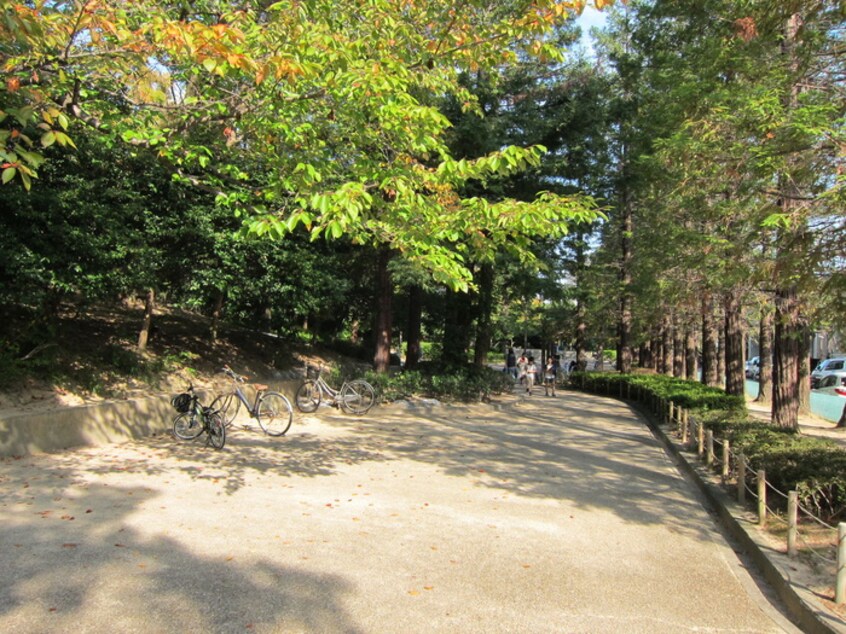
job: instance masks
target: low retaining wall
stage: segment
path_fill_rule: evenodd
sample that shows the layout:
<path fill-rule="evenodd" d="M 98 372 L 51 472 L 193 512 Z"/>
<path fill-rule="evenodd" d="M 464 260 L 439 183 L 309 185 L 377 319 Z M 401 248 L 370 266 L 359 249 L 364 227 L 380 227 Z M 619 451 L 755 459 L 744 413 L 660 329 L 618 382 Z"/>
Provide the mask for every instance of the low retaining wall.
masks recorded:
<path fill-rule="evenodd" d="M 54 452 L 78 446 L 96 446 L 127 441 L 170 431 L 175 412 L 170 404 L 171 394 L 159 394 L 153 396 L 123 401 L 113 401 L 41 412 L 22 413 L 0 418 L 0 456 L 21 456 L 36 453 Z M 292 400 L 299 381 L 269 381 L 270 389 L 283 393 Z M 197 390 L 204 402 L 211 402 L 210 394 Z M 247 386 L 245 392 L 249 399 L 253 399 L 254 392 Z"/>

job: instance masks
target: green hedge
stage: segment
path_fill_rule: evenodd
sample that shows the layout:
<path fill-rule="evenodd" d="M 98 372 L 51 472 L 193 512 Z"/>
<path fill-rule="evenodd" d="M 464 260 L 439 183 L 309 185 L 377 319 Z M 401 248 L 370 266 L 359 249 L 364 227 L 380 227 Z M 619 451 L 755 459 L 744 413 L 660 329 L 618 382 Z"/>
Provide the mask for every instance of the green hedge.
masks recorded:
<path fill-rule="evenodd" d="M 393 374 L 372 372 L 367 374 L 367 380 L 373 384 L 383 401 L 392 401 L 414 396 L 436 398 L 442 400 L 472 402 L 487 399 L 490 395 L 510 392 L 513 387 L 513 380 L 505 373 L 487 368 L 480 368 L 473 366 L 447 367 L 432 363 L 422 363 L 419 370 L 409 370 Z"/>

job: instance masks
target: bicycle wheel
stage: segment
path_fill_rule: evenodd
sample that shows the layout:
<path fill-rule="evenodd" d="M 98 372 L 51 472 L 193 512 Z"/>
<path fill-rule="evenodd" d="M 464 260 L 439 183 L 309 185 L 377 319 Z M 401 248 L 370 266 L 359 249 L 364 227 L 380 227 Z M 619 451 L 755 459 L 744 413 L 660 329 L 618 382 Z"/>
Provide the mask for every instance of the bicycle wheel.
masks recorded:
<path fill-rule="evenodd" d="M 224 447 L 226 440 L 226 428 L 221 416 L 217 413 L 212 413 L 208 415 L 207 426 L 207 444 L 209 444 L 216 449 L 219 450 Z"/>
<path fill-rule="evenodd" d="M 203 430 L 203 425 L 195 412 L 190 412 L 177 415 L 173 422 L 173 434 L 178 438 L 185 440 L 192 440 L 201 434 Z"/>
<path fill-rule="evenodd" d="M 347 412 L 352 414 L 361 415 L 366 414 L 372 407 L 375 403 L 375 391 L 369 383 L 362 379 L 358 379 L 345 384 L 342 389 L 339 396 L 341 407 Z"/>
<path fill-rule="evenodd" d="M 240 411 L 241 401 L 236 397 L 234 393 L 229 393 L 217 396 L 210 405 L 211 409 L 218 412 L 225 426 L 229 427 L 235 419 Z"/>
<path fill-rule="evenodd" d="M 297 407 L 301 412 L 308 413 L 314 412 L 318 408 L 321 401 L 321 391 L 316 381 L 308 378 L 303 384 L 299 386 L 295 396 L 295 402 Z"/>
<path fill-rule="evenodd" d="M 265 433 L 271 436 L 280 436 L 286 433 L 291 425 L 293 417 L 293 410 L 290 401 L 284 396 L 276 392 L 266 392 L 262 396 L 258 404 L 256 417 L 261 427 Z"/>

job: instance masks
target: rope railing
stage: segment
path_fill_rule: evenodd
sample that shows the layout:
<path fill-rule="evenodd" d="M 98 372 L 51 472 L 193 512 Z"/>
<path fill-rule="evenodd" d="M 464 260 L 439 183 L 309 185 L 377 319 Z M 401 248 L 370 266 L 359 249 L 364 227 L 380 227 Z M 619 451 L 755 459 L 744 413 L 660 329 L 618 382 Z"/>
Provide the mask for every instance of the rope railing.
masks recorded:
<path fill-rule="evenodd" d="M 746 507 L 747 493 L 757 504 L 758 526 L 765 527 L 770 521 L 787 527 L 786 551 L 789 557 L 798 557 L 800 542 L 803 552 L 818 560 L 835 567 L 835 604 L 846 605 L 846 521 L 833 526 L 799 503 L 797 491 L 783 492 L 768 482 L 764 470 L 755 470 L 746 457 L 735 452 L 727 439 L 715 438 L 712 430 L 706 430 L 704 424 L 690 416 L 690 412 L 672 402 L 636 385 L 635 398 L 644 403 L 660 422 L 669 426 L 686 451 L 694 451 L 709 469 L 719 472 L 722 484 L 728 487 L 733 481 L 739 503 Z M 817 526 L 828 534 L 837 533 L 828 545 L 820 546 L 819 537 L 813 542 L 807 532 L 801 529 L 803 523 Z M 782 501 L 787 512 L 774 508 L 771 502 L 772 496 Z M 600 392 L 594 380 L 588 387 L 583 377 L 580 388 Z M 611 381 L 603 381 L 602 393 L 612 394 Z M 625 394 L 630 398 L 633 394 L 629 383 Z M 622 381 L 619 385 L 619 396 L 623 398 Z M 836 557 L 831 556 L 824 551 L 836 551 Z"/>

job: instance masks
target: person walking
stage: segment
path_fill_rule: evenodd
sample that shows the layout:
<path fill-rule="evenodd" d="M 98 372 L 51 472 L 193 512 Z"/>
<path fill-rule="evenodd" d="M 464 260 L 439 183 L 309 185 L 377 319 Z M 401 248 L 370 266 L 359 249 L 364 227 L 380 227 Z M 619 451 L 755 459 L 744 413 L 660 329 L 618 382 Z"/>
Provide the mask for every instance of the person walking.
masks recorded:
<path fill-rule="evenodd" d="M 526 390 L 527 394 L 531 395 L 532 389 L 535 385 L 538 371 L 538 369 L 533 356 L 529 356 L 527 360 L 526 375 Z"/>
<path fill-rule="evenodd" d="M 518 373 L 517 377 L 521 384 L 525 383 L 526 376 L 526 372 L 528 364 L 528 360 L 524 351 L 518 360 L 516 365 Z"/>
<path fill-rule="evenodd" d="M 555 391 L 557 376 L 557 365 L 554 358 L 550 357 L 547 361 L 546 367 L 544 373 L 543 382 L 546 396 L 555 396 Z"/>

